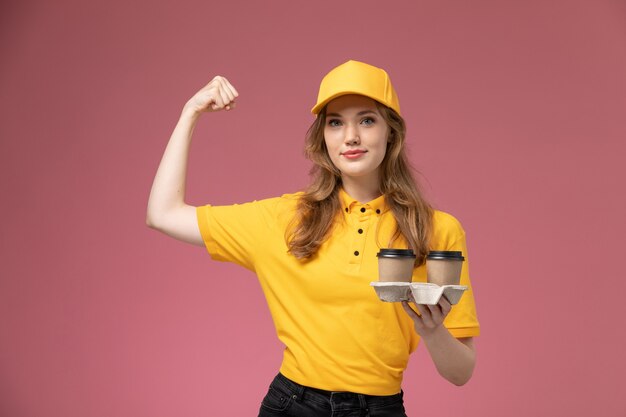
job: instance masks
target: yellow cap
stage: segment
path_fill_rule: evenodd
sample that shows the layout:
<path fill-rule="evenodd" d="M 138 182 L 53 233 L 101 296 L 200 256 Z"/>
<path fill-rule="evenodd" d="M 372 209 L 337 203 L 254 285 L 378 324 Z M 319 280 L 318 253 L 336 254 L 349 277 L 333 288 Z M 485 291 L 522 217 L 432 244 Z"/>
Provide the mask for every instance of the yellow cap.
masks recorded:
<path fill-rule="evenodd" d="M 322 108 L 330 101 L 342 95 L 351 94 L 357 94 L 369 97 L 391 108 L 400 114 L 399 100 L 388 75 L 384 70 L 362 62 L 351 60 L 338 66 L 329 72 L 323 79 L 320 86 L 317 103 L 311 110 L 313 114 L 317 115 Z"/>

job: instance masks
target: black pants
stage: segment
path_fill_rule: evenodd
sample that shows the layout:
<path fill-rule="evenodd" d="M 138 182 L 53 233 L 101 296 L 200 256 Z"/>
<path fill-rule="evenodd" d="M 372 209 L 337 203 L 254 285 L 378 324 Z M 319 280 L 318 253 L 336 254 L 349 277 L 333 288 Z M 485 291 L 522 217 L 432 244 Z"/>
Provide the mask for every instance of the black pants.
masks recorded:
<path fill-rule="evenodd" d="M 345 392 L 331 392 L 303 386 L 292 381 L 279 373 L 274 379 L 270 385 L 269 391 L 263 400 L 260 408 L 259 417 L 291 416 L 296 417 L 406 417 L 403 401 L 403 393 L 387 396 L 375 396 Z"/>

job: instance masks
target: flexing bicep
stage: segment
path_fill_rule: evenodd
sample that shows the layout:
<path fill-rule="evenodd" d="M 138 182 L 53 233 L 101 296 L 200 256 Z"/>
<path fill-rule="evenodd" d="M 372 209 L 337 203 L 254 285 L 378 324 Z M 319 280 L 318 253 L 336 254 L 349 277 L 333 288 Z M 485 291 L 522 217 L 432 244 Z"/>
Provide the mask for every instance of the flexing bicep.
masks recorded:
<path fill-rule="evenodd" d="M 189 205 L 183 205 L 182 207 L 168 211 L 158 218 L 148 223 L 148 226 L 178 240 L 198 246 L 205 246 L 199 229 L 196 211 L 196 207 Z"/>

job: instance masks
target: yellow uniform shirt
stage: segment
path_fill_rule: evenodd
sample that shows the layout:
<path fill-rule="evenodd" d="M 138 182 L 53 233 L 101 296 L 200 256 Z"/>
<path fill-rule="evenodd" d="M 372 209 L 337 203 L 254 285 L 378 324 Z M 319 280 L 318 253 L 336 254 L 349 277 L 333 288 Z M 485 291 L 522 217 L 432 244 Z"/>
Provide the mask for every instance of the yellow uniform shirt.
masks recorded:
<path fill-rule="evenodd" d="M 416 349 L 419 339 L 412 322 L 399 303 L 381 302 L 369 282 L 378 280 L 377 253 L 381 247 L 386 247 L 395 228 L 395 220 L 384 204 L 384 195 L 364 205 L 341 191 L 342 210 L 330 237 L 311 260 L 303 262 L 290 255 L 285 240 L 285 231 L 293 216 L 299 194 L 287 194 L 280 197 L 231 206 L 202 206 L 197 208 L 199 227 L 208 251 L 213 259 L 237 263 L 255 272 L 263 289 L 279 338 L 285 346 L 283 361 L 280 370 L 285 376 L 303 385 L 331 391 L 348 391 L 372 395 L 391 395 L 400 392 L 403 372 L 407 366 L 409 354 Z M 465 234 L 459 222 L 449 214 L 435 210 L 431 249 L 461 251 L 466 260 L 463 265 L 461 283 L 470 287 L 448 315 L 444 324 L 455 337 L 478 336 L 479 329 L 469 277 Z M 426 268 L 422 266 L 413 270 L 413 281 L 426 282 Z M 392 247 L 406 247 L 406 242 L 398 241 Z"/>

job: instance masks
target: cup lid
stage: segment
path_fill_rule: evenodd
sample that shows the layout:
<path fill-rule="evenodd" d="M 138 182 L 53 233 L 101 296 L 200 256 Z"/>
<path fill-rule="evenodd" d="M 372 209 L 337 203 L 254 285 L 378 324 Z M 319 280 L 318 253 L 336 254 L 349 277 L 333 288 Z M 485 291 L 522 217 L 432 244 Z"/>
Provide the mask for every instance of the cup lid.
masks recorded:
<path fill-rule="evenodd" d="M 412 249 L 399 249 L 383 248 L 378 252 L 377 257 L 392 258 L 411 258 L 415 259 L 416 256 Z"/>
<path fill-rule="evenodd" d="M 463 261 L 466 259 L 462 255 L 462 251 L 430 251 L 427 257 L 427 260 L 444 260 L 459 261 Z"/>

